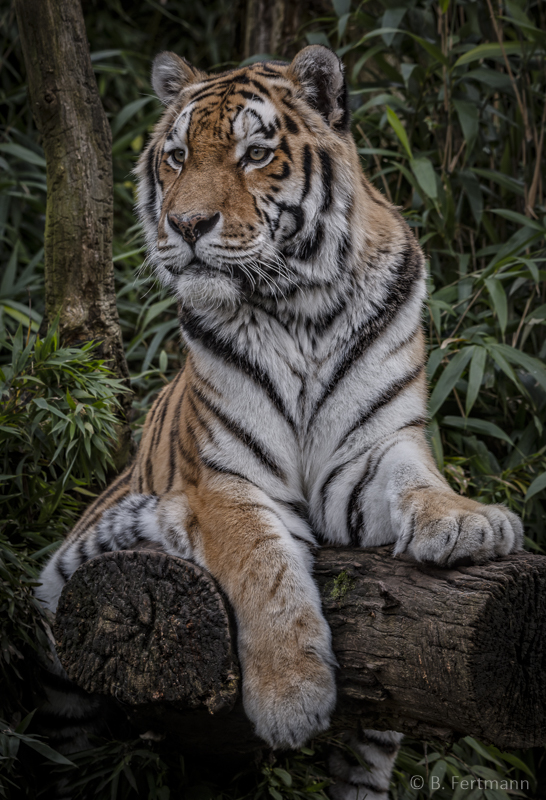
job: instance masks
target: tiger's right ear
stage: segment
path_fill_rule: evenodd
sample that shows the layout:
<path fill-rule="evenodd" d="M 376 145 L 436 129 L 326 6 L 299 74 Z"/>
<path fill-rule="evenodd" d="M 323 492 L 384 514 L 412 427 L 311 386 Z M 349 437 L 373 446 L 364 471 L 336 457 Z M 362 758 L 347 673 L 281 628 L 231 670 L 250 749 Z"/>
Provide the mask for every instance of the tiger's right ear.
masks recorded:
<path fill-rule="evenodd" d="M 195 68 L 185 59 L 169 51 L 165 51 L 156 56 L 153 63 L 151 78 L 153 89 L 157 96 L 165 105 L 169 105 L 185 87 L 206 77 L 206 73 Z"/>

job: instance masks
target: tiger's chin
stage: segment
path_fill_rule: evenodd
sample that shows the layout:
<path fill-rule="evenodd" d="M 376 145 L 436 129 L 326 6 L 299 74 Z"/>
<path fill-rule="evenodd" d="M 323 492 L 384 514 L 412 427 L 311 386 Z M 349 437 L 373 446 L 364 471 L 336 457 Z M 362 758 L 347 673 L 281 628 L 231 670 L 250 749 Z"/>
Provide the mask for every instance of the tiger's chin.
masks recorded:
<path fill-rule="evenodd" d="M 230 310 L 241 304 L 243 297 L 240 286 L 229 276 L 218 273 L 195 274 L 190 271 L 177 276 L 170 276 L 169 287 L 183 306 L 202 310 L 224 308 Z"/>

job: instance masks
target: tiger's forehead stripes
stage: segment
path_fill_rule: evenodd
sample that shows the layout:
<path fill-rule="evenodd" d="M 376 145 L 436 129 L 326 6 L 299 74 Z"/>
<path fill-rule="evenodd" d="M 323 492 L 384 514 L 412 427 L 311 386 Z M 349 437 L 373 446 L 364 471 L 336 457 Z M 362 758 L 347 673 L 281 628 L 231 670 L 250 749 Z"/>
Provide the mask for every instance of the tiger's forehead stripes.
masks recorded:
<path fill-rule="evenodd" d="M 281 119 L 274 104 L 268 100 L 257 103 L 256 95 L 247 103 L 237 102 L 237 91 L 234 90 L 233 105 L 226 105 L 223 99 L 213 106 L 208 104 L 201 108 L 199 101 L 191 101 L 178 116 L 166 139 L 166 145 L 187 142 L 209 136 L 212 131 L 215 138 L 222 140 L 246 141 L 252 137 L 275 149 L 281 144 L 278 134 L 282 127 Z"/>

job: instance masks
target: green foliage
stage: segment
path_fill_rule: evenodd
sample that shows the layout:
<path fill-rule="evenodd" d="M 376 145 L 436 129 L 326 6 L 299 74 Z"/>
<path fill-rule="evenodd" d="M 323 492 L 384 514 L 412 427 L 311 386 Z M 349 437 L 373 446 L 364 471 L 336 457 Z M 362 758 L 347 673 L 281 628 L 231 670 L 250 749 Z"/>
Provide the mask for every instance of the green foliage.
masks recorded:
<path fill-rule="evenodd" d="M 12 479 L 20 494 L 32 506 L 43 504 L 43 509 L 38 518 L 38 524 L 46 522 L 56 510 L 63 495 L 74 486 L 88 486 L 96 478 L 104 484 L 106 469 L 113 464 L 105 443 L 114 438 L 116 423 L 115 411 L 119 404 L 115 395 L 124 391 L 123 386 L 93 354 L 94 344 L 88 343 L 79 348 L 61 348 L 54 325 L 43 340 L 36 336 L 25 346 L 21 326 L 11 341 L 0 341 L 0 347 L 11 352 L 10 363 L 0 370 L 0 444 L 2 455 L 2 485 Z M 43 500 L 52 492 L 52 484 L 58 484 L 52 505 Z M 10 512 L 19 513 L 10 507 Z"/>
<path fill-rule="evenodd" d="M 428 318 L 431 438 L 436 458 L 456 491 L 489 502 L 504 502 L 524 517 L 531 548 L 546 546 L 544 499 L 546 460 L 544 413 L 546 403 L 545 236 L 543 132 L 545 115 L 545 62 L 544 7 L 536 2 L 508 2 L 499 21 L 487 0 L 459 3 L 385 2 L 382 13 L 363 2 L 345 20 L 343 15 L 320 21 L 321 35 L 345 60 L 350 81 L 355 138 L 366 168 L 379 189 L 401 208 L 428 255 L 430 274 Z M 306 39 L 316 41 L 315 30 Z"/>
<path fill-rule="evenodd" d="M 546 444 L 544 426 L 546 399 L 546 319 L 544 165 L 546 6 L 538 0 L 367 0 L 326 0 L 302 28 L 298 44 L 323 42 L 339 52 L 346 63 L 356 142 L 366 170 L 381 191 L 400 207 L 426 252 L 430 271 L 430 292 L 426 320 L 429 344 L 430 438 L 437 461 L 456 491 L 489 502 L 503 502 L 525 517 L 528 547 L 545 550 Z M 3 477 L 0 482 L 0 664 L 8 719 L 18 704 L 23 647 L 44 635 L 31 591 L 38 565 L 83 507 L 91 473 L 101 477 L 108 467 L 108 454 L 100 444 L 113 431 L 112 383 L 89 349 L 65 351 L 52 335 L 34 345 L 16 332 L 20 324 L 36 333 L 43 309 L 43 226 L 45 215 L 45 162 L 25 94 L 24 71 L 13 11 L 7 7 L 1 14 L 0 42 L 4 58 L 0 78 L 0 263 L 0 332 L 6 342 L 0 355 L 5 391 L 0 434 Z M 127 14 L 119 3 L 86 2 L 86 21 L 99 90 L 112 126 L 115 194 L 114 266 L 122 331 L 136 399 L 136 431 L 154 395 L 184 363 L 178 340 L 175 303 L 142 274 L 143 240 L 134 219 L 132 168 L 161 107 L 151 95 L 148 74 L 153 54 L 172 48 L 205 70 L 237 63 L 237 22 L 232 3 L 138 0 Z M 235 783 L 218 785 L 188 774 L 184 765 L 164 744 L 136 743 L 107 745 L 76 757 L 80 781 L 90 781 L 98 797 L 186 797 L 190 800 L 213 798 L 285 798 L 325 792 L 322 745 L 248 769 Z M 393 791 L 398 800 L 507 798 L 490 790 L 450 791 L 449 777 L 492 774 L 530 780 L 530 797 L 541 788 L 537 771 L 545 753 L 502 754 L 468 738 L 448 750 L 411 742 L 401 750 Z M 14 734 L 2 740 L 3 773 L 23 786 L 21 765 L 10 755 Z M 411 789 L 410 778 L 416 775 L 425 779 L 423 791 Z M 430 778 L 442 775 L 443 788 L 433 791 Z"/>
<path fill-rule="evenodd" d="M 11 338 L 0 339 L 0 356 L 3 362 L 0 375 L 0 676 L 6 692 L 0 696 L 0 714 L 12 714 L 20 707 L 25 648 L 46 645 L 41 608 L 32 593 L 41 559 L 57 546 L 58 539 L 73 525 L 89 498 L 94 496 L 93 487 L 106 481 L 106 471 L 112 463 L 107 447 L 115 435 L 118 402 L 115 395 L 125 389 L 93 354 L 94 346 L 91 342 L 81 348 L 61 348 L 54 325 L 43 339 L 28 332 L 25 342 L 21 326 Z"/>
<path fill-rule="evenodd" d="M 10 725 L 4 720 L 0 718 L 0 798 L 6 798 L 6 800 L 18 800 L 23 793 L 27 796 L 36 795 L 36 787 L 32 781 L 27 779 L 24 774 L 25 769 L 19 769 L 21 756 L 25 757 L 25 749 L 27 758 L 30 750 L 32 756 L 36 753 L 50 765 L 72 765 L 71 761 L 57 752 L 43 741 L 42 737 L 26 732 L 35 712 L 32 712 L 16 725 Z"/>
<path fill-rule="evenodd" d="M 494 746 L 485 746 L 468 736 L 450 748 L 426 748 L 423 757 L 421 744 L 407 742 L 399 755 L 395 772 L 395 789 L 393 793 L 394 800 L 427 800 L 433 796 L 438 800 L 461 800 L 465 798 L 476 800 L 507 800 L 511 797 L 529 797 L 539 788 L 533 769 L 516 754 L 502 753 Z M 534 767 L 532 757 L 526 760 Z"/>

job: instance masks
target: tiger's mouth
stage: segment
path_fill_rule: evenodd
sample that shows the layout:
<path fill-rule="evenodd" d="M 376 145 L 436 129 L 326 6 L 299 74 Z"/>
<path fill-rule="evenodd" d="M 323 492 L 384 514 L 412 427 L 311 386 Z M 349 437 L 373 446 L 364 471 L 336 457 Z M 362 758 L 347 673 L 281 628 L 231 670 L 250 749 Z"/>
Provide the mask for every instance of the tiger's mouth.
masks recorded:
<path fill-rule="evenodd" d="M 198 258 L 194 258 L 193 260 L 183 267 L 172 263 L 164 266 L 168 272 L 175 278 L 192 273 L 201 277 L 209 275 L 212 279 L 220 275 L 236 280 L 241 286 L 241 288 L 251 288 L 252 282 L 249 272 L 237 264 L 229 263 L 218 263 L 216 264 L 208 263 Z"/>

